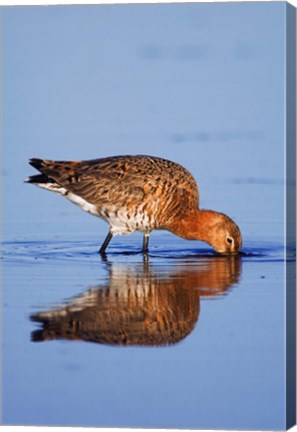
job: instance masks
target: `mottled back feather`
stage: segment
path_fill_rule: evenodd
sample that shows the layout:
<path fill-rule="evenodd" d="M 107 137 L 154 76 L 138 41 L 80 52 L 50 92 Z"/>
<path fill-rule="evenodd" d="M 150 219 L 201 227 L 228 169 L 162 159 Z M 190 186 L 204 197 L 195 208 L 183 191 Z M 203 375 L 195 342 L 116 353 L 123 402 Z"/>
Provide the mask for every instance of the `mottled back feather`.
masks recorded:
<path fill-rule="evenodd" d="M 153 216 L 154 222 L 152 229 L 161 226 L 165 219 L 172 216 L 182 217 L 183 212 L 199 208 L 199 195 L 196 182 L 192 175 L 179 164 L 160 158 L 140 155 L 138 156 L 119 156 L 78 162 L 32 159 L 30 163 L 42 173 L 47 176 L 50 181 L 54 181 L 66 191 L 65 195 L 69 192 L 78 196 L 97 207 L 102 215 L 121 210 L 126 209 L 131 217 L 140 209 Z M 162 199 L 162 206 L 158 205 Z"/>

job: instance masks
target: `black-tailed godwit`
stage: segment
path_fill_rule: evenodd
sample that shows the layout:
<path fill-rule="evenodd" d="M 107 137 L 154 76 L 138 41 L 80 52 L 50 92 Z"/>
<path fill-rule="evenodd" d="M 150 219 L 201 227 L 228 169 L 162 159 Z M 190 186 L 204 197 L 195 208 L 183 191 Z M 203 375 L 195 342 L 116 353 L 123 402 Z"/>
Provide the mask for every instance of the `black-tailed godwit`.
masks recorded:
<path fill-rule="evenodd" d="M 113 235 L 134 233 L 137 229 L 144 233 L 142 252 L 148 251 L 149 236 L 152 230 L 167 230 L 185 239 L 203 241 L 211 245 L 218 253 L 235 253 L 239 251 L 242 245 L 241 233 L 234 221 L 224 214 L 210 210 L 199 210 L 199 193 L 195 178 L 183 167 L 177 163 L 157 157 L 138 155 L 136 156 L 117 156 L 85 161 L 56 161 L 33 158 L 29 163 L 42 173 L 29 177 L 26 181 L 48 190 L 58 193 L 88 212 L 105 220 L 109 225 L 109 232 L 99 251 L 103 255 Z"/>

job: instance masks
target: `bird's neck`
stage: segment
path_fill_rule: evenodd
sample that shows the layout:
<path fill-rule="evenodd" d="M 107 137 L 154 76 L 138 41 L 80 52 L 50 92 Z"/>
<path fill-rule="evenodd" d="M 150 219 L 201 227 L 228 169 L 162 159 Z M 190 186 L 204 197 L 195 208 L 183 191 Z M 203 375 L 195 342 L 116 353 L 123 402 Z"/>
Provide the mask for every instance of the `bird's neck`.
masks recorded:
<path fill-rule="evenodd" d="M 173 233 L 178 236 L 188 240 L 200 240 L 211 244 L 211 227 L 218 223 L 220 218 L 220 213 L 214 211 L 206 210 L 194 210 L 189 214 L 184 217 L 180 220 L 175 220 L 166 228 Z"/>

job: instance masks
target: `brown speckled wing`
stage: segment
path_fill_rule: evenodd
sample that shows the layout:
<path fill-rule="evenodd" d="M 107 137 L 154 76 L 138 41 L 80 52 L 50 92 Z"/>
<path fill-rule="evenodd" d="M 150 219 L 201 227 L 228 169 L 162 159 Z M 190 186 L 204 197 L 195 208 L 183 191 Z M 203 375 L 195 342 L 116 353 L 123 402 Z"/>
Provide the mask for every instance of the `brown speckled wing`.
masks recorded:
<path fill-rule="evenodd" d="M 173 209 L 182 203 L 183 208 L 192 207 L 198 208 L 198 190 L 195 180 L 188 171 L 178 164 L 163 159 L 146 156 L 118 156 L 109 158 L 78 162 L 56 161 L 41 161 L 38 169 L 43 173 L 70 192 L 76 194 L 92 204 L 99 205 L 115 204 L 119 206 L 124 205 L 128 207 L 132 205 L 138 205 L 146 201 L 149 203 L 161 197 Z"/>

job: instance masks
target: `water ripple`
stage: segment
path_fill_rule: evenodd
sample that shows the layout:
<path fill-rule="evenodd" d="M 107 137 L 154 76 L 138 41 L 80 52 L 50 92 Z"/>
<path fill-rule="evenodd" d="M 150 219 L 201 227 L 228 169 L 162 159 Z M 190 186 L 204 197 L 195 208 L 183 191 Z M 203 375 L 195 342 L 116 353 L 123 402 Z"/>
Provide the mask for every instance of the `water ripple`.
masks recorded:
<path fill-rule="evenodd" d="M 59 241 L 55 240 L 49 241 L 41 240 L 33 241 L 27 240 L 25 241 L 9 241 L 3 243 L 3 250 L 2 259 L 9 264 L 24 263 L 43 263 L 49 261 L 53 261 L 84 262 L 97 261 L 102 258 L 98 253 L 98 245 L 90 241 Z M 165 247 L 155 246 L 151 246 L 148 256 L 153 259 L 157 259 L 176 260 L 180 259 L 185 260 L 189 259 L 193 260 L 207 258 L 211 258 L 216 259 L 219 255 L 213 252 L 213 250 L 207 247 L 183 247 L 183 243 L 176 241 L 172 241 Z M 272 243 L 263 245 L 259 243 L 244 247 L 240 255 L 242 261 L 265 262 L 277 262 L 285 260 L 284 245 Z M 118 246 L 115 242 L 108 250 L 107 257 L 113 257 L 119 260 L 123 259 L 136 260 L 142 259 L 142 255 L 138 242 Z M 295 259 L 295 249 L 291 247 L 287 249 L 286 261 L 292 261 Z"/>

